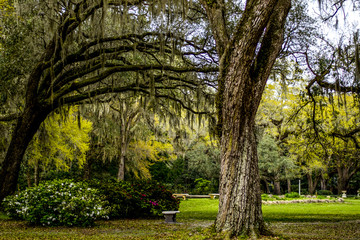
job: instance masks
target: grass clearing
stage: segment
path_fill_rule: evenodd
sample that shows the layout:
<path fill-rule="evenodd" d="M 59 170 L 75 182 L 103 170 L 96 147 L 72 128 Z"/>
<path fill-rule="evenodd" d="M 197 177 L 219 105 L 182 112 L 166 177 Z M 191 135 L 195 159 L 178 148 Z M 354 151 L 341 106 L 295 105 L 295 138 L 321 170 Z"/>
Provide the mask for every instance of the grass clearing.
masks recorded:
<path fill-rule="evenodd" d="M 312 204 L 304 203 L 293 204 L 271 205 L 264 205 L 263 208 L 264 220 L 271 222 L 334 222 L 343 221 L 360 220 L 360 200 L 352 201 L 347 201 L 344 203 L 316 203 Z"/>
<path fill-rule="evenodd" d="M 208 227 L 214 222 L 218 209 L 218 200 L 202 199 L 191 199 L 181 202 L 180 209 L 181 213 L 177 214 L 178 224 L 165 224 L 163 219 L 100 221 L 95 227 L 89 228 L 45 227 L 37 227 L 31 226 L 22 221 L 9 220 L 5 215 L 0 213 L 0 239 L 190 239 L 223 239 L 223 236 L 217 236 L 211 233 Z M 354 239 L 360 239 L 360 200 L 348 200 L 344 203 L 327 203 L 264 205 L 263 208 L 264 219 L 268 222 L 270 227 L 277 237 L 264 237 L 263 239 Z"/>

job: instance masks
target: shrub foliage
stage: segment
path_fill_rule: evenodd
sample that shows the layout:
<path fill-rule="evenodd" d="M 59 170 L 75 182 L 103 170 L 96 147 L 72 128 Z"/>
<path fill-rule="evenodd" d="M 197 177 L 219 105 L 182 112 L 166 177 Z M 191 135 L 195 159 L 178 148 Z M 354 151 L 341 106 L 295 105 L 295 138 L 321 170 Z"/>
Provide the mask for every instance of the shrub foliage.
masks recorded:
<path fill-rule="evenodd" d="M 300 197 L 299 193 L 295 192 L 290 192 L 292 193 L 286 193 L 285 196 L 287 198 L 299 198 Z"/>
<path fill-rule="evenodd" d="M 108 210 L 104 208 L 105 202 L 102 200 L 98 190 L 89 187 L 88 184 L 80 182 L 75 183 L 70 180 L 55 180 L 42 183 L 35 187 L 29 188 L 16 195 L 9 196 L 3 200 L 3 207 L 6 213 L 12 218 L 25 220 L 37 225 L 54 226 L 90 226 L 94 224 L 94 221 L 100 218 L 107 217 Z"/>
<path fill-rule="evenodd" d="M 173 197 L 171 192 L 162 185 L 154 181 L 138 181 L 133 183 L 122 181 L 121 182 L 113 181 L 99 182 L 101 181 L 94 181 L 89 184 L 93 187 L 96 188 L 104 195 L 109 207 L 111 210 L 109 216 L 111 218 L 128 218 L 151 217 L 156 217 L 161 215 L 162 211 L 169 210 L 178 210 L 179 206 L 179 200 Z"/>
<path fill-rule="evenodd" d="M 320 190 L 316 192 L 318 193 L 316 194 L 321 195 L 333 195 L 333 193 L 329 190 Z"/>

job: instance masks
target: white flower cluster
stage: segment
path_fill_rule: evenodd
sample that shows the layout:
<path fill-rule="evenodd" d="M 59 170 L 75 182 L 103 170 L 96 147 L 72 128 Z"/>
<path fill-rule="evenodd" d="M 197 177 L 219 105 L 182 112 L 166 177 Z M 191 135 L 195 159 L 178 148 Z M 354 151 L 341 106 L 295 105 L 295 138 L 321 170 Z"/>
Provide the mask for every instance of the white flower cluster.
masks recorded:
<path fill-rule="evenodd" d="M 56 180 L 48 184 L 41 184 L 34 188 L 30 188 L 22 192 L 17 195 L 11 196 L 5 199 L 5 209 L 10 216 L 23 219 L 38 224 L 51 226 L 56 225 L 79 225 L 91 223 L 97 219 L 102 218 L 107 218 L 108 209 L 103 208 L 103 203 L 100 198 L 97 190 L 92 189 L 81 183 L 74 183 L 67 180 Z"/>

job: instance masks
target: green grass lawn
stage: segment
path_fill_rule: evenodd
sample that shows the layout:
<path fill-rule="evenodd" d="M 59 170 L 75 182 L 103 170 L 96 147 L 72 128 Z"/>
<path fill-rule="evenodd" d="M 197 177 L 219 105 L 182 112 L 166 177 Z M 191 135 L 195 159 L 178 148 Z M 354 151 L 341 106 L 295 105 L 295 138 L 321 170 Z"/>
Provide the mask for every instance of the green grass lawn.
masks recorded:
<path fill-rule="evenodd" d="M 181 213 L 177 215 L 178 224 L 165 224 L 163 219 L 139 220 L 98 221 L 96 226 L 91 228 L 41 227 L 29 226 L 26 222 L 10 220 L 0 213 L 0 239 L 224 239 L 220 236 L 216 236 L 207 228 L 214 222 L 218 208 L 218 200 L 202 199 L 191 199 L 181 202 L 180 209 Z M 263 215 L 270 228 L 278 237 L 264 237 L 264 239 L 360 239 L 360 200 L 353 200 L 342 203 L 326 203 L 269 205 L 263 205 Z"/>

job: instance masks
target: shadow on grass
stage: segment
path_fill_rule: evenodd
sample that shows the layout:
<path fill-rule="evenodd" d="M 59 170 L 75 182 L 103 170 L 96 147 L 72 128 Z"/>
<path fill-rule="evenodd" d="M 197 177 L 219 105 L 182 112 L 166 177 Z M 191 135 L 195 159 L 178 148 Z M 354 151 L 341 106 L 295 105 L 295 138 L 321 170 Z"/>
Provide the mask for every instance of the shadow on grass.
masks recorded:
<path fill-rule="evenodd" d="M 332 222 L 349 221 L 358 220 L 359 216 L 358 215 L 342 214 L 341 215 L 337 214 L 307 214 L 309 213 L 304 214 L 298 213 L 295 215 L 292 213 L 286 214 L 282 213 L 281 215 L 277 215 L 273 214 L 269 216 L 266 214 L 264 214 L 264 220 L 268 222 L 286 222 L 290 223 L 301 222 Z"/>
<path fill-rule="evenodd" d="M 182 201 L 180 207 L 180 212 L 177 216 L 178 224 L 165 224 L 163 219 L 152 219 L 99 221 L 96 226 L 91 228 L 41 227 L 32 227 L 22 221 L 8 220 L 5 215 L 0 214 L 0 240 L 19 239 L 91 239 L 95 240 L 104 239 L 147 239 L 182 239 L 186 240 L 209 239 L 224 239 L 223 237 L 215 235 L 209 231 L 209 226 L 213 223 L 216 218 L 218 207 L 218 200 L 198 199 L 191 199 L 186 201 Z M 354 201 L 354 202 L 342 204 L 290 204 L 267 206 L 263 206 L 263 215 L 265 220 L 270 224 L 270 229 L 277 235 L 273 237 L 265 237 L 261 239 L 330 239 L 328 240 L 360 239 L 360 201 Z"/>

